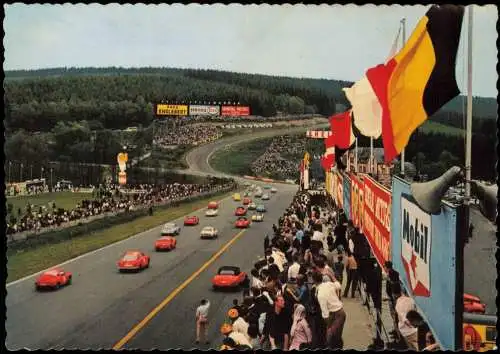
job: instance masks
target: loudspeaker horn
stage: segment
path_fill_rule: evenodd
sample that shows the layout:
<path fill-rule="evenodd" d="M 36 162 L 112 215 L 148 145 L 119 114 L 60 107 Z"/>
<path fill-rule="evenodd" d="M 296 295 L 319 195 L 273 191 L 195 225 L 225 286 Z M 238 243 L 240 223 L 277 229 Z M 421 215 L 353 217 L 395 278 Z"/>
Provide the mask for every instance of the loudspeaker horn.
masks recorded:
<path fill-rule="evenodd" d="M 498 185 L 494 184 L 489 186 L 475 180 L 470 181 L 472 193 L 477 197 L 479 201 L 479 205 L 481 213 L 490 221 L 495 222 L 497 214 L 497 199 Z"/>
<path fill-rule="evenodd" d="M 430 214 L 438 214 L 441 209 L 441 201 L 450 186 L 454 185 L 463 174 L 461 168 L 457 166 L 453 166 L 441 176 L 429 182 L 417 183 L 412 183 L 410 187 L 413 197 L 421 209 Z"/>

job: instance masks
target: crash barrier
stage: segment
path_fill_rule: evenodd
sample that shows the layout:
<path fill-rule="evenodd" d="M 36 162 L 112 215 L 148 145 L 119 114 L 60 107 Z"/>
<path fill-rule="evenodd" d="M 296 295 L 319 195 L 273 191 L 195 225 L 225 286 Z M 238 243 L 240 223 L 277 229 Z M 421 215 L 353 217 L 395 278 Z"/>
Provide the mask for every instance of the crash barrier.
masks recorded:
<path fill-rule="evenodd" d="M 72 189 L 72 192 L 77 193 L 85 193 L 92 194 L 95 190 L 95 188 L 79 188 L 77 187 Z"/>
<path fill-rule="evenodd" d="M 272 128 L 274 124 L 270 123 L 250 123 L 248 124 L 225 124 L 220 126 L 220 128 L 225 129 L 233 129 L 252 128 Z"/>
<path fill-rule="evenodd" d="M 288 179 L 284 181 L 280 180 L 276 180 L 262 177 L 258 177 L 245 175 L 243 178 L 251 180 L 256 180 L 268 183 L 273 183 L 292 184 L 296 184 L 295 181 Z"/>
<path fill-rule="evenodd" d="M 156 203 L 138 207 L 134 210 L 129 211 L 125 210 L 120 212 L 103 214 L 103 216 L 85 223 L 85 220 L 78 220 L 76 225 L 63 227 L 56 230 L 52 229 L 46 232 L 26 235 L 25 239 L 14 239 L 9 236 L 7 240 L 8 246 L 8 251 L 14 251 L 32 248 L 45 244 L 51 244 L 56 243 L 108 228 L 112 226 L 132 221 L 137 218 L 148 215 L 150 206 L 154 206 L 154 210 L 161 210 L 178 206 L 185 203 L 192 202 L 208 197 L 220 195 L 236 189 L 237 185 L 232 183 L 232 185 L 218 188 L 213 191 L 163 203 Z"/>

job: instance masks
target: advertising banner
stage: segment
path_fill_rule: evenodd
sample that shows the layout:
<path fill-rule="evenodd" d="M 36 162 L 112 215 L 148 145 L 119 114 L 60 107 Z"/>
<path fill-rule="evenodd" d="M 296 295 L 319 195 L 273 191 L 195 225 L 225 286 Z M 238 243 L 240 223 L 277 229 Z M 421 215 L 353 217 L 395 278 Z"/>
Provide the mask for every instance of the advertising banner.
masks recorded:
<path fill-rule="evenodd" d="M 188 114 L 188 105 L 165 104 L 157 104 L 156 107 L 155 111 L 157 116 L 187 116 Z"/>
<path fill-rule="evenodd" d="M 463 308 L 457 309 L 456 304 L 462 301 L 456 287 L 457 271 L 456 267 L 457 251 L 457 221 L 458 209 L 442 202 L 441 214 L 435 215 L 428 214 L 415 204 L 408 183 L 400 178 L 392 177 L 392 212 L 391 216 L 392 252 L 392 260 L 394 269 L 400 273 L 400 278 L 409 295 L 413 298 L 420 312 L 432 330 L 443 350 L 457 350 L 457 340 L 462 334 L 456 323 L 463 321 L 460 313 Z"/>
<path fill-rule="evenodd" d="M 335 197 L 335 201 L 337 205 L 338 209 L 343 208 L 343 179 L 341 174 L 337 171 L 334 172 L 335 185 L 335 189 L 334 193 Z"/>
<path fill-rule="evenodd" d="M 330 183 L 331 173 L 330 171 L 326 171 L 325 174 L 325 188 L 329 196 L 331 196 L 332 195 L 330 187 Z"/>
<path fill-rule="evenodd" d="M 306 136 L 307 138 L 320 139 L 325 139 L 331 135 L 332 135 L 332 132 L 330 131 L 306 131 Z"/>
<path fill-rule="evenodd" d="M 343 208 L 348 219 L 348 220 L 352 218 L 351 211 L 351 182 L 350 178 L 346 175 L 344 175 L 343 178 Z"/>
<path fill-rule="evenodd" d="M 383 267 L 385 262 L 391 259 L 391 192 L 367 175 L 363 175 L 363 194 L 364 204 L 362 225 L 363 223 L 363 232 L 370 244 L 372 251 L 380 266 Z"/>
<path fill-rule="evenodd" d="M 221 110 L 221 115 L 224 116 L 246 116 L 250 115 L 250 107 L 248 106 L 232 106 L 222 105 Z"/>
<path fill-rule="evenodd" d="M 219 106 L 209 105 L 189 105 L 189 115 L 192 116 L 217 116 L 220 114 L 220 110 Z"/>
<path fill-rule="evenodd" d="M 127 181 L 127 176 L 126 172 L 119 172 L 118 175 L 118 181 L 120 185 L 126 185 Z"/>
<path fill-rule="evenodd" d="M 358 227 L 363 234 L 362 222 L 363 216 L 364 203 L 363 196 L 363 182 L 361 178 L 357 175 L 353 173 L 350 174 L 351 186 L 351 218 L 355 227 Z"/>

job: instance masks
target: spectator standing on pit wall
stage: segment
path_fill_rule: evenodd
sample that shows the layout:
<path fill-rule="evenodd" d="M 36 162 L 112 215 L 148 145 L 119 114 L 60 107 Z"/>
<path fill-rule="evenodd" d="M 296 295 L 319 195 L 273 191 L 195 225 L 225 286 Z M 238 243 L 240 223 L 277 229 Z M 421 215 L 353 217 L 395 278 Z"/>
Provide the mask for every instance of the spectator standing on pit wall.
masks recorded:
<path fill-rule="evenodd" d="M 342 334 L 346 319 L 346 314 L 343 308 L 343 304 L 340 299 L 341 285 L 337 282 L 324 282 L 322 273 L 317 272 L 313 272 L 313 280 L 317 287 L 317 297 L 321 310 L 322 316 L 326 324 L 326 343 L 329 348 L 333 350 L 343 348 Z"/>
<path fill-rule="evenodd" d="M 403 293 L 401 287 L 395 289 L 396 291 L 394 294 L 396 298 L 396 302 L 395 309 L 398 321 L 398 328 L 401 334 L 405 338 L 410 350 L 418 350 L 418 329 L 412 326 L 407 318 L 407 314 L 411 311 L 416 311 L 416 305 L 413 299 Z"/>
<path fill-rule="evenodd" d="M 357 289 L 358 283 L 358 274 L 357 263 L 353 255 L 348 248 L 347 253 L 347 281 L 343 296 L 346 297 L 348 296 L 348 292 L 352 284 L 351 297 L 353 298 L 355 297 L 355 293 Z"/>
<path fill-rule="evenodd" d="M 285 311 L 285 301 L 283 296 L 277 296 L 274 302 L 274 309 L 268 313 L 266 317 L 266 321 L 264 329 L 264 336 L 269 338 L 272 350 L 276 349 L 280 349 L 287 352 L 289 345 L 289 335 L 292 323 L 291 322 L 291 315 Z"/>
<path fill-rule="evenodd" d="M 290 333 L 291 343 L 289 350 L 295 350 L 304 349 L 310 347 L 312 340 L 312 333 L 306 318 L 306 310 L 304 306 L 300 304 L 296 304 L 293 316 L 293 322 Z"/>
<path fill-rule="evenodd" d="M 199 344 L 201 336 L 203 336 L 207 344 L 209 344 L 208 337 L 208 314 L 210 306 L 210 302 L 206 299 L 202 299 L 201 302 L 196 311 L 196 344 Z"/>

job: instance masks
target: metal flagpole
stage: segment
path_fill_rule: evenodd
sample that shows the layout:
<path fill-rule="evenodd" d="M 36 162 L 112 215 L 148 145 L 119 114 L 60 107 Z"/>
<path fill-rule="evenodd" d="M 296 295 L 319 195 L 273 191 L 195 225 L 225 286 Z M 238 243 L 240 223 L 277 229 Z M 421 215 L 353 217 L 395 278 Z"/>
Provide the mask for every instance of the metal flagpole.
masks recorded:
<path fill-rule="evenodd" d="M 465 168 L 466 179 L 465 188 L 465 203 L 467 207 L 467 220 L 469 215 L 469 202 L 471 190 L 470 191 L 471 169 L 471 147 L 472 125 L 472 29 L 473 17 L 472 4 L 469 7 L 468 19 L 469 23 L 468 28 L 468 67 L 467 90 L 467 109 L 466 132 Z"/>
<path fill-rule="evenodd" d="M 369 169 L 370 173 L 374 174 L 373 169 L 374 169 L 373 162 L 373 137 L 370 137 L 370 156 Z"/>
<path fill-rule="evenodd" d="M 405 29 L 406 25 L 406 20 L 404 17 L 401 21 L 402 25 L 402 48 L 404 47 L 406 40 L 406 33 Z M 401 153 L 401 173 L 404 178 L 405 172 L 405 150 L 404 147 Z"/>
<path fill-rule="evenodd" d="M 355 172 L 358 173 L 358 140 L 359 139 L 355 138 Z"/>

